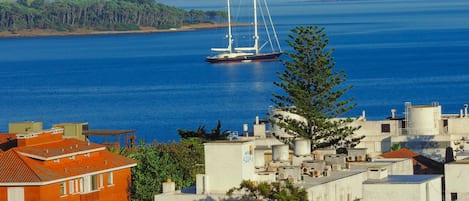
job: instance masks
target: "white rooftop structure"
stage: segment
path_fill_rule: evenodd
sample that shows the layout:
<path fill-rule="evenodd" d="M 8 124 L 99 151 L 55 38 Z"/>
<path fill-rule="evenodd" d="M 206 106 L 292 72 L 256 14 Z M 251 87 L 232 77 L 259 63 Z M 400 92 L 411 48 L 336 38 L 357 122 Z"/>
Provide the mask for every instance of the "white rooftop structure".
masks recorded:
<path fill-rule="evenodd" d="M 256 182 L 292 181 L 294 185 L 305 189 L 309 200 L 313 201 L 322 200 L 332 201 L 355 200 L 397 200 L 423 200 L 427 201 L 442 200 L 441 175 L 413 175 L 413 160 L 408 158 L 380 159 L 372 157 L 366 146 L 348 150 L 344 153 L 334 149 L 311 150 L 311 142 L 304 139 L 298 139 L 290 146 L 284 144 L 271 136 L 265 125 L 256 121 L 254 135 L 244 136 L 239 136 L 238 140 L 228 140 L 205 143 L 205 174 L 198 175 L 196 189 L 191 193 L 176 191 L 155 196 L 155 200 L 225 200 L 225 193 L 231 188 L 239 186 L 242 180 L 250 180 Z M 405 130 L 401 128 L 405 118 L 400 119 L 396 117 L 386 120 L 372 122 L 362 118 L 354 122 L 364 124 L 362 134 L 367 134 L 363 145 L 372 145 L 373 151 L 376 152 L 387 149 L 384 145 L 390 145 L 404 137 L 424 137 L 421 139 L 438 139 L 443 123 L 435 127 L 435 122 L 439 122 L 448 118 L 442 114 L 441 118 L 428 118 L 421 122 L 414 114 L 413 129 Z M 441 106 L 433 105 L 430 113 L 438 116 Z M 433 122 L 434 127 L 423 125 L 427 120 Z M 443 142 L 448 143 L 444 137 Z M 377 128 L 378 132 L 373 132 Z M 421 131 L 423 135 L 418 135 Z"/>
<path fill-rule="evenodd" d="M 469 183 L 469 160 L 466 159 L 454 161 L 450 163 L 445 164 L 445 195 L 446 201 L 469 200 L 469 188 L 465 184 Z"/>
<path fill-rule="evenodd" d="M 363 182 L 363 201 L 389 201 L 393 200 L 410 201 L 442 201 L 442 175 L 388 175 L 381 179 L 369 179 Z"/>
<path fill-rule="evenodd" d="M 409 102 L 406 102 L 404 107 L 403 116 L 396 115 L 397 109 L 391 109 L 391 116 L 382 120 L 367 120 L 364 114 L 351 125 L 362 126 L 356 133 L 357 136 L 366 136 L 356 148 L 367 148 L 370 155 L 375 156 L 381 154 L 390 150 L 392 146 L 398 144 L 402 147 L 406 147 L 420 154 L 438 161 L 445 161 L 446 148 L 451 147 L 454 151 L 454 155 L 464 150 L 467 143 L 469 149 L 469 115 L 467 111 L 467 104 L 464 105 L 459 114 L 442 114 L 442 106 L 435 102 L 428 105 L 413 105 Z"/>

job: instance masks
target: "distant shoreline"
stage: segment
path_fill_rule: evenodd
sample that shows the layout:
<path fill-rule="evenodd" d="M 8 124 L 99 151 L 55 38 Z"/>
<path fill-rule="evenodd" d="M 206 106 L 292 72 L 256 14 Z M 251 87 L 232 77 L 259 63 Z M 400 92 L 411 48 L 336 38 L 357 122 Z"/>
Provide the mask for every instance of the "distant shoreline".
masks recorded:
<path fill-rule="evenodd" d="M 72 32 L 61 32 L 54 30 L 33 29 L 33 30 L 27 29 L 29 30 L 20 30 L 15 33 L 11 33 L 10 31 L 6 31 L 0 32 L 0 38 L 12 38 L 35 37 L 42 37 L 65 36 L 74 36 L 97 35 L 106 35 L 129 34 L 140 34 L 155 33 L 172 32 L 189 31 L 194 30 L 209 29 L 225 27 L 228 25 L 224 23 L 218 23 L 214 24 L 210 23 L 203 23 L 201 24 L 189 25 L 183 26 L 179 28 L 161 29 L 157 29 L 153 27 L 143 27 L 139 30 L 121 31 L 100 31 L 85 29 L 77 29 Z M 243 26 L 241 23 L 236 26 Z"/>

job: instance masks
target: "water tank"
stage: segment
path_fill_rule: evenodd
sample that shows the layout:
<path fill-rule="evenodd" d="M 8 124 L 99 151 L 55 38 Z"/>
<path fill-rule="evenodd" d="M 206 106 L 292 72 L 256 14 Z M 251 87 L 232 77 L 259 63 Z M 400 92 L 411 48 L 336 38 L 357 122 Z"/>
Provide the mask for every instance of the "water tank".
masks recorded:
<path fill-rule="evenodd" d="M 261 149 L 255 149 L 254 155 L 255 165 L 256 168 L 261 168 L 265 167 L 265 160 L 264 156 L 265 150 Z"/>
<path fill-rule="evenodd" d="M 272 110 L 271 113 L 271 119 L 275 121 L 283 121 L 275 117 L 277 115 L 282 115 L 282 116 L 284 119 L 288 118 L 293 119 L 300 121 L 306 122 L 306 121 L 302 116 L 285 111 L 280 110 L 276 109 L 278 110 Z M 296 134 L 279 127 L 278 125 L 272 124 L 271 127 L 271 132 L 275 134 L 277 136 L 286 138 L 291 137 Z"/>
<path fill-rule="evenodd" d="M 437 135 L 439 132 L 439 123 L 441 119 L 441 105 L 425 105 L 423 106 L 412 106 L 407 109 L 408 125 L 407 130 L 409 135 Z"/>
<path fill-rule="evenodd" d="M 311 154 L 311 141 L 308 139 L 296 139 L 294 142 L 294 152 L 295 156 L 307 156 Z"/>
<path fill-rule="evenodd" d="M 289 149 L 288 145 L 284 144 L 280 144 L 282 145 L 272 145 L 272 160 L 275 161 L 288 161 L 289 157 Z"/>

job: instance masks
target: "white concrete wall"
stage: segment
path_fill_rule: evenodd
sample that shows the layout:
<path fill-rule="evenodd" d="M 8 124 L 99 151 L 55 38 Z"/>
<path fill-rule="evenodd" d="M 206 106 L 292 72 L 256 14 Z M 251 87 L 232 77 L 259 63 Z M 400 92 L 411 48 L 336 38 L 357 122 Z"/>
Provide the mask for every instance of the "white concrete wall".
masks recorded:
<path fill-rule="evenodd" d="M 427 181 L 426 188 L 428 192 L 427 194 L 428 198 L 427 201 L 439 201 L 443 200 L 442 189 L 442 180 L 441 178 L 437 178 L 428 182 Z"/>
<path fill-rule="evenodd" d="M 408 128 L 402 129 L 400 120 L 389 120 L 367 121 L 366 119 L 360 118 L 351 124 L 353 126 L 362 126 L 359 130 L 354 133 L 358 136 L 366 136 L 356 147 L 368 149 L 367 153 L 374 156 L 387 152 L 394 143 L 401 142 L 412 144 L 409 148 L 435 160 L 442 161 L 445 155 L 445 147 L 442 146 L 450 144 L 455 150 L 454 141 L 454 135 L 460 136 L 465 135 L 469 136 L 469 118 L 462 118 L 451 115 L 442 116 L 441 111 L 441 106 L 430 106 L 413 106 L 410 110 L 411 113 L 409 118 L 411 118 L 407 124 Z M 390 124 L 390 132 L 382 132 L 381 124 Z M 443 126 L 444 119 L 448 121 L 447 127 Z M 419 143 L 419 138 L 423 138 L 427 137 Z M 433 144 L 440 147 L 432 147 Z"/>
<path fill-rule="evenodd" d="M 254 141 L 252 142 L 254 143 L 256 147 L 264 147 L 271 148 L 272 145 L 284 144 L 284 143 L 275 138 L 265 138 L 261 139 L 257 139 Z"/>
<path fill-rule="evenodd" d="M 254 165 L 254 146 L 252 142 L 245 142 L 228 141 L 224 142 L 205 143 L 205 171 L 206 193 L 225 193 L 231 188 L 239 186 L 242 180 L 252 180 L 256 177 Z"/>
<path fill-rule="evenodd" d="M 425 184 L 386 184 L 363 184 L 363 201 L 427 201 L 425 191 L 422 191 L 422 188 L 425 189 Z"/>
<path fill-rule="evenodd" d="M 386 166 L 389 175 L 413 175 L 413 160 L 409 158 L 395 159 L 397 158 L 387 158 L 383 159 L 374 159 L 373 162 L 380 162 L 384 163 L 385 162 L 390 163 Z"/>
<path fill-rule="evenodd" d="M 378 155 L 385 152 L 389 151 L 391 146 L 390 137 L 393 136 L 397 136 L 401 134 L 400 121 L 396 120 L 367 121 L 367 120 L 360 119 L 355 121 L 350 125 L 355 126 L 361 126 L 361 128 L 357 131 L 355 133 L 356 136 L 365 136 L 355 148 L 367 148 L 367 152 L 372 156 Z M 382 132 L 381 128 L 382 124 L 390 124 L 390 132 Z"/>
<path fill-rule="evenodd" d="M 469 200 L 469 199 L 464 199 L 462 198 L 466 195 L 464 194 L 469 195 L 469 188 L 466 186 L 469 182 L 469 161 L 458 161 L 447 164 L 445 164 L 445 196 L 447 201 L 451 201 L 451 193 L 457 193 L 458 195 L 458 200 Z"/>
<path fill-rule="evenodd" d="M 461 135 L 462 134 L 469 134 L 469 118 L 452 118 L 448 119 L 448 133 L 451 134 Z"/>
<path fill-rule="evenodd" d="M 422 106 L 413 106 L 408 108 L 408 116 L 407 133 L 410 135 L 438 135 L 440 130 L 441 110 L 441 106 L 424 105 Z"/>
<path fill-rule="evenodd" d="M 384 120 L 372 121 L 362 120 L 360 119 L 355 121 L 350 125 L 355 126 L 362 126 L 359 130 L 355 132 L 358 135 L 374 136 L 387 135 L 400 135 L 401 132 L 399 120 Z M 381 127 L 382 124 L 389 124 L 390 126 L 390 132 L 382 132 Z"/>
<path fill-rule="evenodd" d="M 371 136 L 367 136 L 363 139 L 360 142 L 355 148 L 367 148 L 367 153 L 371 155 L 372 157 L 386 152 L 390 150 L 391 144 L 391 137 L 388 135 L 381 135 L 377 136 L 373 135 L 369 135 Z"/>
<path fill-rule="evenodd" d="M 402 184 L 390 183 L 369 183 L 363 184 L 363 201 L 393 201 L 397 200 L 402 201 L 442 201 L 442 185 L 440 176 L 433 179 L 425 182 L 419 183 L 411 183 L 403 182 Z"/>
<path fill-rule="evenodd" d="M 275 121 L 284 122 L 284 121 L 279 119 L 279 118 L 274 117 L 274 115 L 280 115 L 284 118 L 282 119 L 293 119 L 297 121 L 306 123 L 306 119 L 303 117 L 297 114 L 292 113 L 285 111 L 283 111 L 279 109 L 276 109 L 271 111 L 272 113 L 270 118 Z M 283 138 L 288 138 L 292 137 L 297 134 L 291 131 L 287 131 L 286 129 L 280 127 L 280 126 L 273 124 L 271 124 L 271 133 L 275 135 L 275 136 L 279 136 Z"/>
<path fill-rule="evenodd" d="M 320 201 L 318 200 L 327 201 L 343 201 L 359 199 L 363 197 L 362 190 L 362 182 L 366 180 L 366 172 L 362 172 L 352 176 L 332 181 L 311 187 L 306 189 L 308 196 L 308 200 L 313 201 Z"/>
<path fill-rule="evenodd" d="M 265 138 L 266 138 L 266 125 L 264 124 L 254 124 L 253 127 L 253 133 L 254 137 Z"/>

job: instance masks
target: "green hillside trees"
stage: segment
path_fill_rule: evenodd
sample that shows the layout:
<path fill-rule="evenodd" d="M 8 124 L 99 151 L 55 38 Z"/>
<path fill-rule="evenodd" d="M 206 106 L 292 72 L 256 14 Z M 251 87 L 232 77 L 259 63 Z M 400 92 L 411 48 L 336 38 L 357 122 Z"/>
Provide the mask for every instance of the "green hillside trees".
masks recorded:
<path fill-rule="evenodd" d="M 179 27 L 185 24 L 190 24 L 221 19 L 225 16 L 224 12 L 210 11 L 187 11 L 159 3 L 152 0 L 57 0 L 53 1 L 39 0 L 19 0 L 17 1 L 0 1 L 0 31 L 15 31 L 25 29 L 48 29 L 62 31 L 72 31 L 78 28 L 96 30 L 135 30 L 143 26 L 154 27 L 160 29 Z"/>

